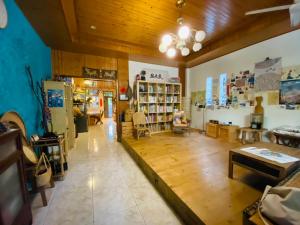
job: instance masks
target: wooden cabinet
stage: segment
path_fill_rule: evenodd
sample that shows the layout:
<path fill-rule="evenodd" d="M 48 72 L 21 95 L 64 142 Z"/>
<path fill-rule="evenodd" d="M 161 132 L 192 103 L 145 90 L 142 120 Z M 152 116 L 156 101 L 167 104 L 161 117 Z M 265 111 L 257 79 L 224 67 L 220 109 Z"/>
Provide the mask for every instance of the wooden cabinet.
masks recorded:
<path fill-rule="evenodd" d="M 209 123 L 207 123 L 206 126 L 206 135 L 210 137 L 217 138 L 219 134 L 219 124 Z"/>
<path fill-rule="evenodd" d="M 133 135 L 133 123 L 131 122 L 122 122 L 122 137 L 132 137 Z"/>
<path fill-rule="evenodd" d="M 0 134 L 0 225 L 27 225 L 32 224 L 32 217 L 30 205 L 28 197 L 28 193 L 25 186 L 24 171 L 24 164 L 20 130 L 13 129 Z"/>
<path fill-rule="evenodd" d="M 228 141 L 229 142 L 235 142 L 237 139 L 238 132 L 239 126 L 229 125 L 231 126 L 227 125 L 220 125 L 219 128 L 219 136 L 220 138 Z"/>

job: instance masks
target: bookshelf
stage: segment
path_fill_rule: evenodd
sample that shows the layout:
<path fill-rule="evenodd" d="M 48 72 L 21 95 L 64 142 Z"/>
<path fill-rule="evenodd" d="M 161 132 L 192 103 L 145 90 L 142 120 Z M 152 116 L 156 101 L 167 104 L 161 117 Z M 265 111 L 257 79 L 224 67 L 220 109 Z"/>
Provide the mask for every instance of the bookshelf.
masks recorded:
<path fill-rule="evenodd" d="M 137 103 L 138 111 L 144 112 L 146 116 L 148 126 L 151 132 L 154 133 L 166 132 L 171 131 L 171 126 L 173 119 L 173 113 L 181 110 L 181 83 L 167 83 L 155 82 L 143 81 L 139 80 L 141 81 L 137 81 Z"/>

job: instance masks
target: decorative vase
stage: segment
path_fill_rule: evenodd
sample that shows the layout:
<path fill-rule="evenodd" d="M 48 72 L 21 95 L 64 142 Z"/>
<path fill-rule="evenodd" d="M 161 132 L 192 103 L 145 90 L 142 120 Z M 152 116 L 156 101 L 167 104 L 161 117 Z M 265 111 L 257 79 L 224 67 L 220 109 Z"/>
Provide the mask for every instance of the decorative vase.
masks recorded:
<path fill-rule="evenodd" d="M 256 99 L 256 104 L 255 108 L 254 113 L 259 114 L 264 114 L 264 108 L 262 106 L 263 97 L 261 96 L 257 96 Z"/>

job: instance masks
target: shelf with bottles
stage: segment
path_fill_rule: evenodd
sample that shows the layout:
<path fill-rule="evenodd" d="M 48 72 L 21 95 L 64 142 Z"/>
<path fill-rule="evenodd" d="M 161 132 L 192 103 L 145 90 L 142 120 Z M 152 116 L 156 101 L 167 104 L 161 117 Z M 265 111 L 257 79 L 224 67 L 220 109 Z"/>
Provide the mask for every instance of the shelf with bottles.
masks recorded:
<path fill-rule="evenodd" d="M 145 93 L 140 93 L 139 98 L 139 102 L 142 103 L 147 103 L 148 101 L 148 95 Z"/>
<path fill-rule="evenodd" d="M 164 83 L 160 83 L 158 84 L 157 85 L 157 93 L 161 94 L 165 94 L 165 84 Z"/>
<path fill-rule="evenodd" d="M 178 103 L 180 98 L 178 98 L 180 97 L 176 95 L 174 96 L 173 97 L 173 103 Z"/>
<path fill-rule="evenodd" d="M 173 85 L 171 84 L 166 84 L 165 89 L 165 93 L 168 94 L 173 94 Z"/>
<path fill-rule="evenodd" d="M 158 113 L 162 113 L 166 112 L 166 106 L 164 104 L 158 103 L 157 107 L 157 111 Z"/>
<path fill-rule="evenodd" d="M 146 104 L 140 104 L 138 110 L 140 112 L 142 112 L 147 113 L 148 111 L 148 105 Z"/>
<path fill-rule="evenodd" d="M 157 101 L 157 95 L 152 93 L 150 95 L 149 93 L 148 99 L 149 103 L 156 103 Z"/>
<path fill-rule="evenodd" d="M 153 114 L 150 114 L 146 116 L 146 120 L 148 124 L 153 123 L 157 123 L 157 115 Z"/>
<path fill-rule="evenodd" d="M 173 93 L 177 95 L 178 94 L 179 96 L 180 92 L 181 86 L 176 84 L 174 84 L 174 89 Z"/>
<path fill-rule="evenodd" d="M 157 102 L 160 103 L 164 103 L 166 98 L 165 99 L 165 95 L 159 94 L 158 94 L 157 98 Z"/>
<path fill-rule="evenodd" d="M 165 114 L 161 114 L 157 115 L 157 122 L 161 123 L 159 122 L 165 122 Z"/>
<path fill-rule="evenodd" d="M 153 104 L 149 104 L 149 113 L 156 113 L 157 112 L 157 108 L 155 103 Z"/>
<path fill-rule="evenodd" d="M 146 83 L 140 82 L 139 85 L 139 93 L 147 93 L 148 91 L 148 83 Z"/>
<path fill-rule="evenodd" d="M 153 94 L 157 92 L 157 84 L 155 83 L 149 83 L 148 86 L 148 91 L 149 93 L 153 93 Z"/>
<path fill-rule="evenodd" d="M 166 96 L 166 103 L 172 103 L 173 101 L 173 96 Z"/>
<path fill-rule="evenodd" d="M 171 113 L 167 113 L 165 119 L 166 117 L 166 122 L 172 122 L 173 120 L 173 114 Z"/>
<path fill-rule="evenodd" d="M 170 105 L 166 105 L 166 112 L 168 113 L 172 113 L 173 111 L 173 105 L 172 104 Z"/>
<path fill-rule="evenodd" d="M 166 129 L 166 123 L 158 123 L 156 124 L 148 124 L 148 128 L 149 128 L 151 133 L 157 133 L 161 132 L 168 131 L 170 130 L 170 126 L 169 129 Z"/>

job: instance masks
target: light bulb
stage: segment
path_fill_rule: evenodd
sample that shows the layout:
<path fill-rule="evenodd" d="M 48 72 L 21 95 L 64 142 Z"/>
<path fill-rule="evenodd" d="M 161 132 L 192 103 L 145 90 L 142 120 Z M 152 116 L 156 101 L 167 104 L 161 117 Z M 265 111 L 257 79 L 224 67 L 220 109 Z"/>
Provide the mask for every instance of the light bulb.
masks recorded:
<path fill-rule="evenodd" d="M 175 48 L 171 47 L 173 48 L 169 48 L 167 51 L 167 56 L 170 58 L 172 58 L 176 56 L 176 52 Z"/>
<path fill-rule="evenodd" d="M 199 51 L 202 47 L 202 44 L 200 43 L 196 43 L 198 42 L 194 43 L 193 48 L 194 53 L 195 52 Z"/>
<path fill-rule="evenodd" d="M 190 30 L 188 26 L 181 26 L 179 29 L 178 34 L 179 38 L 184 40 L 188 38 L 190 34 Z"/>
<path fill-rule="evenodd" d="M 197 42 L 201 42 L 205 39 L 206 35 L 207 34 L 203 31 L 197 31 L 195 34 L 195 39 Z"/>
<path fill-rule="evenodd" d="M 162 38 L 162 43 L 166 46 L 167 46 L 171 45 L 172 41 L 172 36 L 169 34 L 165 34 Z"/>
<path fill-rule="evenodd" d="M 159 50 L 161 53 L 165 53 L 167 50 L 167 46 L 163 43 L 162 42 L 159 46 Z"/>
<path fill-rule="evenodd" d="M 190 51 L 187 47 L 185 47 L 181 49 L 181 54 L 182 56 L 186 56 L 189 55 Z"/>

